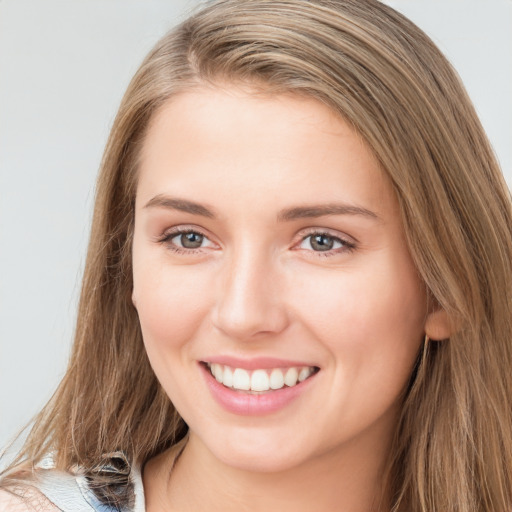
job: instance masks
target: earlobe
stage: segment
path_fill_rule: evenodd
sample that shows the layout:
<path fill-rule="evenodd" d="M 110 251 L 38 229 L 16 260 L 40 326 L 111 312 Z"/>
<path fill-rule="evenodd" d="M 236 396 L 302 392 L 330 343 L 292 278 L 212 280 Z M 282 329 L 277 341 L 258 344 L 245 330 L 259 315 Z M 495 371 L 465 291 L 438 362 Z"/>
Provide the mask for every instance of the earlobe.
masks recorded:
<path fill-rule="evenodd" d="M 425 334 L 432 340 L 441 340 L 448 339 L 453 333 L 452 325 L 449 317 L 445 310 L 439 309 L 428 314 L 425 324 Z"/>
<path fill-rule="evenodd" d="M 137 307 L 135 295 L 135 293 L 133 289 L 131 296 L 132 304 L 133 304 L 136 309 Z"/>

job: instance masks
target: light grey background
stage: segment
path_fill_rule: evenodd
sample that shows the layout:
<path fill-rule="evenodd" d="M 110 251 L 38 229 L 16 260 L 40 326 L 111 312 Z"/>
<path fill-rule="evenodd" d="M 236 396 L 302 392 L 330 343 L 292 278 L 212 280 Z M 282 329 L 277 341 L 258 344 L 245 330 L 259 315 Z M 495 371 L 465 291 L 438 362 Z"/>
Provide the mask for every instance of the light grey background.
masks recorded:
<path fill-rule="evenodd" d="M 0 0 L 0 446 L 5 444 L 37 411 L 49 397 L 64 373 L 72 337 L 76 306 L 88 235 L 95 177 L 108 131 L 125 88 L 146 52 L 167 29 L 185 16 L 198 2 L 193 0 Z M 406 14 L 429 34 L 455 65 L 467 87 L 502 164 L 508 183 L 512 186 L 512 0 L 388 0 L 389 4 Z"/>

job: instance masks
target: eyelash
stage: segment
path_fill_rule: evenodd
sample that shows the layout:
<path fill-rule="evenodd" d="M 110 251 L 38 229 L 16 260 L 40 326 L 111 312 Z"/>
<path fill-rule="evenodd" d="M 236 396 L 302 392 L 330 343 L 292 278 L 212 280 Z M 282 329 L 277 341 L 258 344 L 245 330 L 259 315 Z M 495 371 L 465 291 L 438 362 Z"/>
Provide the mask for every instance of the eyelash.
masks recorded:
<path fill-rule="evenodd" d="M 311 252 L 321 257 L 329 257 L 334 256 L 342 252 L 352 252 L 357 248 L 355 243 L 334 235 L 326 231 L 316 230 L 308 233 L 302 236 L 298 244 L 294 245 L 300 245 L 305 242 L 308 238 L 312 238 L 316 236 L 324 236 L 334 241 L 342 244 L 342 247 L 335 249 L 330 249 L 326 251 L 321 251 L 307 250 L 307 252 Z M 172 244 L 171 240 L 181 234 L 188 234 L 193 233 L 201 236 L 208 240 L 208 236 L 196 228 L 181 227 L 177 227 L 163 234 L 157 241 L 157 242 L 167 246 L 172 251 L 178 254 L 185 254 L 189 255 L 201 252 L 203 248 L 183 248 Z"/>
<path fill-rule="evenodd" d="M 209 238 L 206 235 L 196 228 L 178 227 L 164 233 L 157 241 L 157 242 L 162 244 L 172 251 L 178 254 L 188 254 L 186 255 L 194 254 L 198 252 L 201 252 L 202 248 L 198 248 L 190 249 L 180 247 L 172 244 L 171 240 L 177 236 L 181 234 L 188 234 L 193 233 L 201 236 L 207 239 Z"/>
<path fill-rule="evenodd" d="M 322 257 L 330 257 L 338 255 L 341 253 L 349 253 L 353 252 L 356 248 L 356 244 L 350 241 L 339 236 L 336 236 L 331 233 L 327 231 L 319 230 L 314 230 L 304 235 L 303 235 L 298 245 L 302 245 L 308 238 L 311 239 L 316 236 L 321 236 L 326 237 L 330 239 L 334 242 L 339 242 L 341 245 L 341 247 L 335 249 L 331 249 L 324 251 L 315 251 L 312 249 L 306 251 L 309 253 L 313 253 L 317 256 Z M 310 245 L 311 247 L 311 240 Z"/>

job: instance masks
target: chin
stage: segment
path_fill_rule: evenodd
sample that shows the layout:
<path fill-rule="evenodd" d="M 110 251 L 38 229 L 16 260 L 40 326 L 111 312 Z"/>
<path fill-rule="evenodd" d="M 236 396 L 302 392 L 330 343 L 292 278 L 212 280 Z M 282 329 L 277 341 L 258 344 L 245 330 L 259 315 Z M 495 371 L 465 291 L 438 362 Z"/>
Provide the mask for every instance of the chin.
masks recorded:
<path fill-rule="evenodd" d="M 211 443 L 207 438 L 203 441 L 208 447 L 210 452 L 219 460 L 228 466 L 241 470 L 251 472 L 268 473 L 284 471 L 299 465 L 311 456 L 310 449 L 305 442 L 290 442 L 290 435 L 284 436 L 262 431 L 262 429 L 243 429 L 226 436 L 214 436 Z"/>

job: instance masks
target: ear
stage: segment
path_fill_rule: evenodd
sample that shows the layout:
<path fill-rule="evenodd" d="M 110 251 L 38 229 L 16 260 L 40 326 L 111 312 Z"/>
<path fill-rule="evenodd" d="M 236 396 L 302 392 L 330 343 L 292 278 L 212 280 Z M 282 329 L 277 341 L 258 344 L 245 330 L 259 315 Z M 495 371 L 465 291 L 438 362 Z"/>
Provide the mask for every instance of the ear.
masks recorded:
<path fill-rule="evenodd" d="M 453 333 L 452 324 L 448 315 L 444 309 L 437 309 L 437 310 L 430 312 L 427 317 L 425 324 L 425 333 L 431 340 L 441 340 L 448 339 Z"/>
<path fill-rule="evenodd" d="M 131 299 L 133 304 L 135 308 L 137 307 L 135 294 L 135 290 L 133 290 L 131 295 Z"/>

